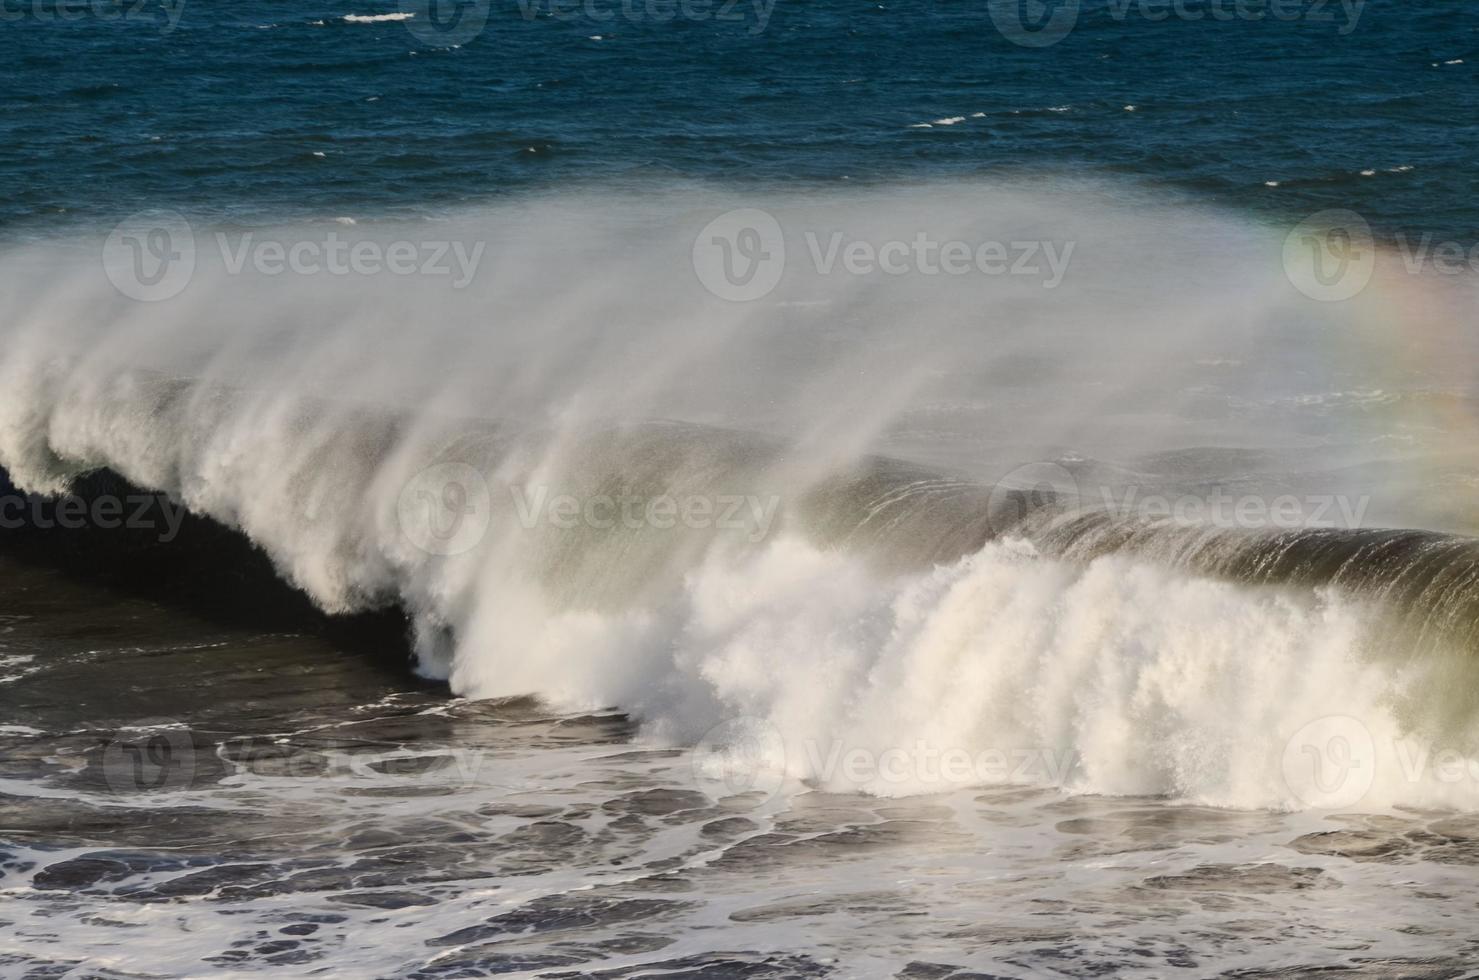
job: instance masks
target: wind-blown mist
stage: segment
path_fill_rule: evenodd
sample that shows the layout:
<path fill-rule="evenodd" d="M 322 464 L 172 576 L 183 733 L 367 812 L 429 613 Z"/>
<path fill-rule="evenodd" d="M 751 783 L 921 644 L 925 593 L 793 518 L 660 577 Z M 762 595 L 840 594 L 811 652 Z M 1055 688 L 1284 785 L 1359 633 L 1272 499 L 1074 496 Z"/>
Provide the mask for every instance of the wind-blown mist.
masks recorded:
<path fill-rule="evenodd" d="M 182 294 L 157 304 L 126 299 L 105 278 L 97 239 L 7 254 L 0 314 L 0 464 L 25 489 L 60 493 L 76 475 L 105 466 L 248 535 L 291 582 L 332 613 L 399 604 L 412 617 L 418 667 L 472 698 L 536 694 L 559 706 L 622 706 L 655 738 L 689 743 L 736 719 L 779 735 L 777 764 L 826 788 L 909 794 L 982 778 L 1049 780 L 1083 792 L 1166 794 L 1239 807 L 1318 804 L 1320 787 L 1291 785 L 1280 755 L 1300 728 L 1329 715 L 1358 718 L 1378 746 L 1469 747 L 1478 719 L 1453 682 L 1470 682 L 1470 597 L 1479 563 L 1464 540 L 1433 537 L 1429 564 L 1370 566 L 1372 538 L 1345 534 L 1337 562 L 1308 535 L 1158 522 L 1158 539 L 1110 533 L 1096 514 L 1125 491 L 1362 497 L 1361 522 L 1459 532 L 1474 526 L 1461 491 L 1473 443 L 1443 421 L 1468 404 L 1470 352 L 1451 336 L 1466 307 L 1458 289 L 1382 271 L 1362 297 L 1325 305 L 1296 292 L 1279 261 L 1285 233 L 1189 203 L 1152 207 L 1133 189 L 1066 183 L 922 186 L 738 197 L 704 189 L 621 198 L 570 195 L 529 199 L 414 225 L 195 230 L 198 267 Z M 785 229 L 785 273 L 771 294 L 737 303 L 710 294 L 691 265 L 695 236 L 715 217 L 736 207 L 765 208 Z M 347 240 L 457 243 L 450 275 L 265 275 L 240 258 L 261 242 L 323 242 L 331 233 Z M 845 271 L 847 243 L 912 242 L 918 237 L 1039 252 L 1015 272 Z M 1474 800 L 1387 764 L 1367 803 Z M 848 776 L 829 755 L 833 747 L 912 754 L 902 776 Z M 940 751 L 1063 762 L 949 774 L 918 761 Z M 1442 619 L 1443 629 L 1384 630 L 1394 618 Z M 1046 496 L 1035 489 L 1042 464 L 1061 477 Z"/>

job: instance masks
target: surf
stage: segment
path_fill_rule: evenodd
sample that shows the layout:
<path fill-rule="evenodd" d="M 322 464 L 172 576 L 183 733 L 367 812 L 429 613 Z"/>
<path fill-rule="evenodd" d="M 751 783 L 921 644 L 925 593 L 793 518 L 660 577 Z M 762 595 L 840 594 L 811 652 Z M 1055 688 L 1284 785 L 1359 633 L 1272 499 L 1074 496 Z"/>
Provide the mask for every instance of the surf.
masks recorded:
<path fill-rule="evenodd" d="M 1145 205 L 1131 188 L 1066 183 L 1049 191 L 1009 181 L 743 197 L 704 188 L 631 198 L 564 195 L 492 205 L 433 223 L 353 229 L 382 250 L 456 243 L 486 259 L 468 283 L 391 272 L 335 278 L 229 267 L 202 227 L 189 284 L 163 303 L 120 296 L 84 241 L 24 247 L 5 255 L 0 462 L 19 489 L 56 495 L 103 468 L 246 537 L 288 582 L 330 615 L 402 610 L 418 670 L 470 698 L 537 696 L 562 708 L 620 707 L 655 741 L 690 745 L 724 732 L 761 732 L 767 767 L 825 789 L 903 796 L 987 779 L 1047 781 L 1073 792 L 1162 796 L 1236 807 L 1302 808 L 1332 801 L 1316 769 L 1291 771 L 1284 755 L 1312 723 L 1350 717 L 1379 762 L 1364 805 L 1473 805 L 1472 785 L 1401 764 L 1437 750 L 1472 758 L 1475 546 L 1451 508 L 1401 497 L 1417 460 L 1451 459 L 1450 434 L 1302 399 L 1311 383 L 1345 384 L 1349 355 L 1328 356 L 1332 326 L 1355 351 L 1372 350 L 1386 286 L 1348 308 L 1308 302 L 1273 263 L 1283 232 L 1193 203 Z M 770 292 L 746 301 L 715 295 L 694 263 L 701 232 L 738 206 L 766 211 L 791 241 L 839 232 L 854 241 L 908 241 L 916 224 L 953 241 L 1073 241 L 1072 262 L 1050 291 L 1038 276 L 812 275 L 798 247 Z M 1406 515 L 1413 530 L 1232 528 L 1120 516 L 1093 504 L 1099 485 L 1199 493 L 1230 475 L 1252 496 L 1303 484 L 1376 495 L 1373 518 Z M 1455 378 L 1443 360 L 1391 404 L 1408 411 Z M 1454 300 L 1439 288 L 1405 282 L 1441 335 Z M 257 241 L 318 241 L 317 228 L 264 229 Z M 1438 442 L 1390 453 L 1392 433 Z"/>

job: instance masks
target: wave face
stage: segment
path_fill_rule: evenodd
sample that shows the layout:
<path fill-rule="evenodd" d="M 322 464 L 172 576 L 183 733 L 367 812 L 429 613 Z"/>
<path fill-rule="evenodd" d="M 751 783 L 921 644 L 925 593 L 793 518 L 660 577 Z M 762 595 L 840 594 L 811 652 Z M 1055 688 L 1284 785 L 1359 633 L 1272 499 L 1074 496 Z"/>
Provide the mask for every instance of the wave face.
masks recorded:
<path fill-rule="evenodd" d="M 1304 301 L 1276 265 L 1282 234 L 1203 209 L 1148 207 L 1133 188 L 956 184 L 738 201 L 707 190 L 619 199 L 547 198 L 470 213 L 446 224 L 353 230 L 367 241 L 443 241 L 484 248 L 480 274 L 461 286 L 438 277 L 265 275 L 230 268 L 241 235 L 197 228 L 197 267 L 187 289 L 165 303 L 137 303 L 113 291 L 85 241 L 7 254 L 0 381 L 0 463 L 23 490 L 56 494 L 103 466 L 244 534 L 270 557 L 279 574 L 331 614 L 400 606 L 411 619 L 418 669 L 472 698 L 535 694 L 561 707 L 621 706 L 656 740 L 757 746 L 763 767 L 831 789 L 899 795 L 982 781 L 1048 781 L 1078 792 L 1165 795 L 1242 808 L 1348 805 L 1297 752 L 1310 725 L 1346 725 L 1375 762 L 1361 805 L 1478 803 L 1475 780 L 1445 780 L 1414 760 L 1451 750 L 1466 765 L 1479 721 L 1473 702 L 1476 544 L 1458 534 L 1309 527 L 1253 528 L 1104 513 L 1094 488 L 1367 495 L 1373 515 L 1462 531 L 1466 518 L 1415 459 L 1464 475 L 1463 441 L 1411 407 L 1469 397 L 1451 357 L 1391 381 L 1390 399 L 1334 397 L 1372 383 L 1386 334 L 1362 312 L 1390 295 L 1335 306 Z M 912 241 L 918 228 L 945 240 L 1073 242 L 1075 265 L 1051 288 L 1039 277 L 830 274 L 814 265 L 814 241 Z M 788 260 L 776 290 L 751 303 L 710 295 L 691 266 L 695 237 L 716 214 L 763 205 L 785 228 Z M 1064 478 L 1042 492 L 1013 480 L 1041 460 Z M 1445 324 L 1453 298 L 1421 283 L 1429 321 Z M 256 230 L 281 242 L 322 240 L 325 228 Z"/>

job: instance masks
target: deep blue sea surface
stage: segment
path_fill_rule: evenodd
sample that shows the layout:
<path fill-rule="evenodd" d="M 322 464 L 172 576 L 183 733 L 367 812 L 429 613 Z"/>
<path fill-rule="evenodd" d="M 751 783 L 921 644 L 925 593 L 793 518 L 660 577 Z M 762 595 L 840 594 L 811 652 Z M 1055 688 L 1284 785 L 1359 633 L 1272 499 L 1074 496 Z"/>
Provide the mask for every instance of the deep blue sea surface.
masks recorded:
<path fill-rule="evenodd" d="M 717 183 L 874 181 L 1007 173 L 1052 176 L 1064 171 L 1124 176 L 1286 218 L 1328 206 L 1355 207 L 1380 230 L 1420 230 L 1471 241 L 1479 224 L 1479 8 L 1455 0 L 1418 4 L 1392 2 L 1096 0 L 1016 7 L 976 0 L 518 0 L 429 8 L 429 0 L 358 0 L 337 4 L 283 0 L 75 2 L 5 0 L 1 26 L 0 225 L 27 235 L 156 206 L 232 220 L 391 215 L 542 189 L 694 179 Z"/>

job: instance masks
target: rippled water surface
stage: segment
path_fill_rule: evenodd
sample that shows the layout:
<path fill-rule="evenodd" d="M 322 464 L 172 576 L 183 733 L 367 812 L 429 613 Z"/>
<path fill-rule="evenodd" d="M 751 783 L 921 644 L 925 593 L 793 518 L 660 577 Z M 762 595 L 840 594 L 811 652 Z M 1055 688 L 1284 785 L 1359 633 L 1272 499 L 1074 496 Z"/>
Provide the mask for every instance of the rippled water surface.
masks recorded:
<path fill-rule="evenodd" d="M 1298 3 L 1292 20 L 1270 16 L 1263 6 L 1191 2 L 1187 17 L 1164 17 L 1166 4 L 1086 1 L 1067 36 L 1048 48 L 1022 47 L 998 31 L 986 1 L 926 0 L 916 3 L 766 2 L 692 5 L 700 13 L 674 17 L 675 4 L 590 0 L 582 5 L 504 0 L 463 5 L 486 15 L 487 28 L 459 45 L 431 30 L 425 3 L 406 3 L 420 20 L 353 20 L 402 12 L 381 0 L 330 7 L 278 0 L 213 3 L 130 4 L 128 18 L 33 16 L 0 21 L 8 108 L 0 126 L 3 221 L 43 235 L 65 221 L 124 215 L 147 206 L 242 220 L 414 213 L 538 188 L 607 187 L 654 180 L 850 182 L 1009 173 L 1095 172 L 1132 176 L 1283 216 L 1334 206 L 1355 208 L 1387 232 L 1421 229 L 1447 237 L 1472 234 L 1475 212 L 1473 96 L 1479 48 L 1475 10 L 1463 3 Z"/>
<path fill-rule="evenodd" d="M 7 722 L 2 730 L 0 961 L 7 975 L 137 977 L 249 971 L 254 975 L 695 977 L 1262 976 L 1462 977 L 1479 954 L 1472 927 L 1479 818 L 1435 812 L 1285 814 L 1215 809 L 1154 799 L 1068 796 L 1049 788 L 1002 786 L 903 799 L 817 792 L 792 784 L 744 790 L 695 773 L 693 752 L 650 747 L 619 714 L 553 714 L 528 701 L 470 702 L 416 687 L 313 634 L 254 634 L 164 614 L 151 601 L 110 599 L 78 586 L 5 563 L 5 652 L 11 659 L 46 650 L 45 666 L 0 684 Z"/>

